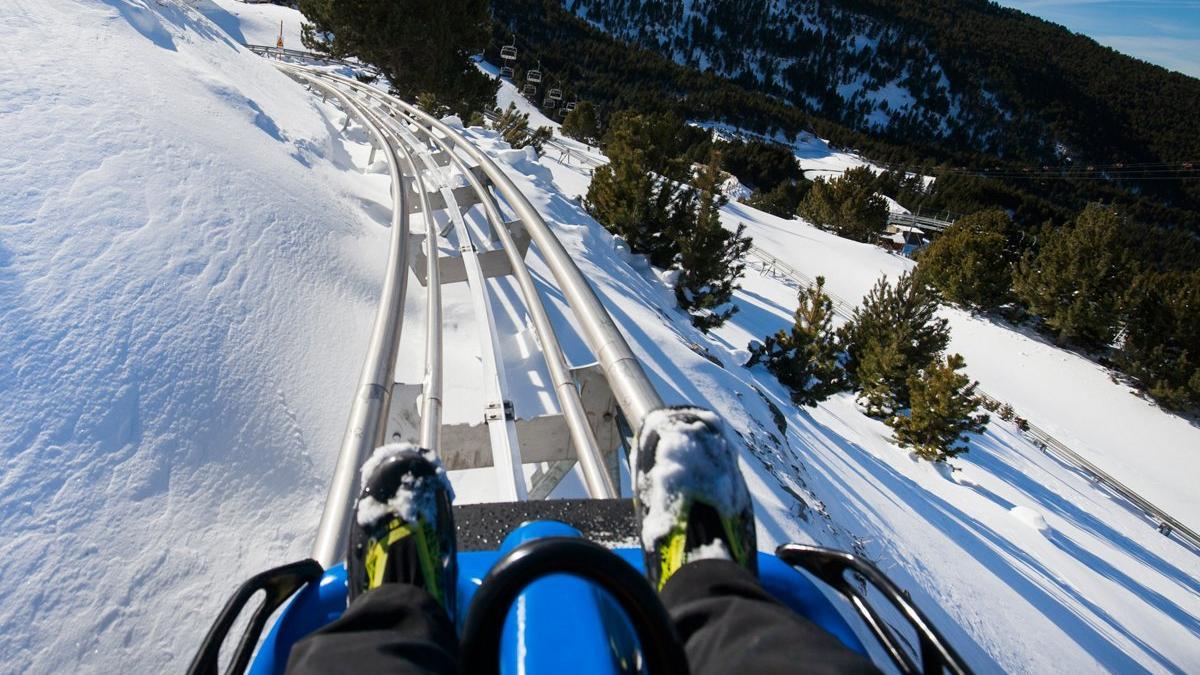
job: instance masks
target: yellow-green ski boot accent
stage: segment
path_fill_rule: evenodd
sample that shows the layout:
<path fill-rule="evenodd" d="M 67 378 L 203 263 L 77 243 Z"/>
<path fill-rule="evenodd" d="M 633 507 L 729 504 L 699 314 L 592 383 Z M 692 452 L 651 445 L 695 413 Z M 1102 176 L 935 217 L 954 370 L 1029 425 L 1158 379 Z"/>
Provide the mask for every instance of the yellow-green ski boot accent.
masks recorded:
<path fill-rule="evenodd" d="M 679 568 L 694 560 L 714 558 L 732 560 L 757 575 L 755 523 L 750 495 L 737 465 L 736 452 L 725 431 L 723 422 L 712 412 L 694 408 L 666 408 L 647 414 L 637 440 L 637 455 L 635 459 L 634 498 L 641 524 L 641 539 L 647 576 L 659 591 Z"/>
<path fill-rule="evenodd" d="M 452 491 L 440 463 L 432 455 L 408 444 L 395 444 L 379 448 L 363 466 L 363 489 L 356 507 L 355 522 L 350 532 L 347 559 L 347 576 L 351 603 L 358 595 L 387 583 L 409 583 L 425 589 L 449 612 L 453 611 L 456 579 L 455 534 L 451 507 Z"/>

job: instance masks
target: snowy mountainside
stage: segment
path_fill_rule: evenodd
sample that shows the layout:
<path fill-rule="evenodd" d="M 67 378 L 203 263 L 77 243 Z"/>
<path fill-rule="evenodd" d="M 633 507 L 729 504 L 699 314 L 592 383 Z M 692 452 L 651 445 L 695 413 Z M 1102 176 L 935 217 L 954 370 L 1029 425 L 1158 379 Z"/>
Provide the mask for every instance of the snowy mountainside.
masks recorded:
<path fill-rule="evenodd" d="M 0 37 L 8 47 L 0 86 L 0 389 L 0 582 L 0 672 L 161 672 L 181 669 L 223 600 L 229 581 L 307 553 L 345 422 L 379 292 L 388 231 L 363 214 L 371 207 L 389 208 L 386 176 L 344 171 L 349 151 L 310 95 L 183 3 L 148 0 L 14 0 L 0 5 Z"/>
<path fill-rule="evenodd" d="M 632 5 L 614 0 L 563 0 L 564 7 L 597 28 L 618 38 L 659 52 L 679 63 L 737 80 L 750 82 L 761 89 L 856 128 L 931 140 L 954 136 L 973 148 L 999 150 L 1005 140 L 1003 128 L 1013 117 L 987 90 L 950 80 L 931 44 L 919 34 L 872 16 L 820 0 L 788 2 L 654 1 Z"/>

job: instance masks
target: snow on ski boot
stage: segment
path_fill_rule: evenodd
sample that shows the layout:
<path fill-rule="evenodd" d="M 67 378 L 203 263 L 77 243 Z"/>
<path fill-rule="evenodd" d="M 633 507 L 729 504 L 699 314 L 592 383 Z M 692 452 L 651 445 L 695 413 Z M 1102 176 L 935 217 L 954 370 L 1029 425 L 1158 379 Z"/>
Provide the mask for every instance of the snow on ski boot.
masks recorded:
<path fill-rule="evenodd" d="M 647 577 L 659 591 L 671 576 L 688 561 L 710 558 L 729 559 L 757 574 L 755 521 L 749 492 L 738 467 L 735 447 L 729 442 L 722 419 L 710 411 L 688 407 L 673 407 L 656 410 L 647 415 L 638 436 L 636 447 L 634 496 L 636 509 L 641 520 L 641 537 Z"/>
<path fill-rule="evenodd" d="M 347 570 L 350 603 L 362 593 L 387 583 L 405 583 L 417 585 L 431 594 L 447 612 L 454 612 L 457 570 L 455 530 L 451 506 L 453 492 L 445 472 L 435 455 L 407 443 L 396 443 L 377 448 L 361 469 L 363 489 L 356 506 L 356 516 L 349 535 Z"/>

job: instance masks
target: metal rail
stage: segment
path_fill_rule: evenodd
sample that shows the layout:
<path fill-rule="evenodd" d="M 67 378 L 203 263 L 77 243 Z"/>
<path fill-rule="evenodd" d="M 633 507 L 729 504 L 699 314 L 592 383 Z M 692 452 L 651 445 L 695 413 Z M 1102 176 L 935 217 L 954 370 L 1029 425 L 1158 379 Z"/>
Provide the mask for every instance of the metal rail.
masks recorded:
<path fill-rule="evenodd" d="M 557 398 L 577 453 L 589 495 L 594 498 L 612 498 L 618 496 L 617 489 L 605 468 L 597 443 L 568 364 L 534 281 L 498 209 L 496 202 L 484 184 L 456 153 L 449 142 L 430 133 L 429 138 L 444 153 L 479 195 L 492 231 L 498 237 L 507 256 L 523 300 L 529 313 L 548 368 Z M 392 98 L 372 88 L 359 86 L 359 90 L 386 106 L 392 114 L 398 114 L 413 124 L 418 124 L 413 118 L 392 102 Z"/>
<path fill-rule="evenodd" d="M 1030 423 L 1027 428 L 1022 430 L 1038 447 L 1088 475 L 1092 481 L 1101 484 L 1136 507 L 1155 523 L 1160 532 L 1168 536 L 1174 534 L 1200 554 L 1200 535 L 1195 532 L 1083 457 L 1046 431 Z M 760 248 L 752 247 L 748 256 L 758 262 L 762 273 L 779 275 L 789 278 L 802 288 L 808 288 L 815 285 L 815 279 Z M 838 316 L 848 321 L 853 315 L 854 306 L 826 291 Z M 999 405 L 1003 403 L 978 388 L 974 391 L 980 398 Z"/>
<path fill-rule="evenodd" d="M 473 171 L 467 169 L 462 159 L 454 152 L 466 139 L 454 139 L 448 129 L 438 129 L 446 139 L 439 138 L 430 127 L 436 128 L 440 123 L 434 121 L 426 127 L 420 125 L 424 120 L 410 108 L 406 109 L 404 104 L 358 82 L 332 74 L 309 70 L 300 66 L 279 62 L 278 67 L 311 84 L 319 80 L 324 84 L 317 89 L 343 100 L 352 98 L 334 84 L 347 87 L 353 92 L 370 96 L 388 107 L 392 115 L 400 115 L 410 123 L 418 126 L 431 142 L 437 144 L 471 183 L 485 206 L 490 224 L 501 241 L 508 256 L 524 300 L 532 318 L 551 373 L 564 417 L 571 434 L 590 494 L 594 497 L 616 497 L 617 491 L 605 468 L 585 412 L 579 398 L 579 393 L 532 279 L 502 218 L 492 196 Z M 641 416 L 662 404 L 635 360 L 634 376 L 640 375 L 642 382 L 625 382 L 626 400 L 635 402 L 633 406 L 623 407 L 628 419 L 639 421 Z M 411 136 L 411 131 L 401 127 L 399 121 L 391 120 L 385 115 L 376 115 L 363 106 L 356 112 L 367 118 L 376 129 L 398 134 L 397 140 L 413 149 L 404 153 L 411 166 L 411 154 L 416 153 L 433 171 L 436 167 L 426 150 L 418 147 L 421 143 Z M 611 372 L 629 374 L 631 364 L 621 359 L 619 347 L 629 348 L 617 332 L 618 343 L 609 338 L 596 350 L 607 375 Z M 526 228 L 532 236 L 536 234 L 540 218 L 529 219 L 521 207 L 533 211 L 525 199 L 510 200 L 518 202 L 510 205 L 526 222 Z M 428 408 L 422 411 L 422 439 L 433 438 L 432 432 L 438 425 Z M 433 343 L 440 341 L 440 335 L 427 341 L 427 373 L 438 366 L 432 360 L 440 358 L 440 347 L 434 350 Z M 601 306 L 602 317 L 598 320 L 593 316 L 590 322 L 581 316 L 581 322 L 602 328 L 605 322 L 615 329 L 610 318 Z M 440 412 L 440 393 L 437 397 L 425 396 L 422 404 Z M 514 482 L 524 487 L 517 453 L 518 462 L 513 463 Z M 437 257 L 436 246 L 431 246 L 427 258 L 430 270 L 434 269 Z M 443 194 L 443 199 L 454 215 L 458 215 L 452 194 Z M 431 213 L 427 206 L 428 199 L 424 185 L 420 183 L 418 191 L 421 195 L 424 212 Z M 500 170 L 485 157 L 485 161 L 480 163 L 484 174 L 490 168 L 498 174 Z M 430 317 L 435 320 L 441 306 L 430 299 Z M 509 186 L 512 194 L 520 195 L 505 176 L 499 191 Z M 474 248 L 465 237 L 470 236 L 460 230 L 460 239 L 467 243 L 466 248 Z M 650 391 L 653 397 L 640 396 L 639 385 Z M 612 381 L 609 377 L 615 395 L 623 388 Z M 438 273 L 427 271 L 427 275 L 436 281 Z M 521 489 L 514 497 L 520 500 L 525 494 Z M 572 262 L 570 266 L 577 276 L 582 277 Z M 559 273 L 559 277 L 566 276 L 569 284 L 570 275 Z M 436 226 L 428 229 L 436 236 Z M 561 252 L 561 245 L 554 239 L 554 243 Z M 412 173 L 419 178 L 419 173 L 413 168 Z M 584 281 L 584 286 L 590 295 L 591 291 Z M 552 237 L 542 221 L 541 226 Z M 632 389 L 634 397 L 627 395 Z M 570 261 L 563 250 L 563 257 Z M 495 462 L 499 468 L 502 462 Z M 394 129 L 388 129 L 394 123 Z M 637 405 L 643 408 L 640 412 Z"/>
<path fill-rule="evenodd" d="M 476 163 L 503 199 L 524 223 L 579 323 L 586 342 L 599 361 L 621 409 L 632 428 L 639 429 L 644 415 L 663 406 L 663 402 L 617 326 L 569 254 L 538 212 L 498 165 L 459 132 L 409 103 L 394 98 L 390 101 L 422 127 L 439 132 L 449 144 Z M 322 78 L 337 80 L 350 87 L 367 88 L 361 83 L 332 73 L 321 73 Z"/>
<path fill-rule="evenodd" d="M 347 114 L 358 117 L 382 148 L 388 161 L 393 202 L 388 258 L 379 307 L 376 313 L 361 375 L 312 550 L 312 557 L 327 569 L 342 558 L 358 486 L 359 468 L 373 450 L 384 441 L 385 421 L 389 408 L 403 319 L 403 310 L 407 289 L 407 265 L 409 253 L 409 212 L 406 194 L 400 172 L 400 158 L 396 148 L 386 138 L 369 113 L 341 92 L 296 68 L 285 69 L 311 86 L 341 101 Z"/>
<path fill-rule="evenodd" d="M 425 228 L 427 299 L 426 307 L 425 366 L 420 418 L 419 446 L 430 450 L 440 457 L 443 385 L 443 355 L 441 281 L 438 248 L 437 244 L 439 233 L 423 177 L 414 165 L 412 175 L 419 196 Z"/>
<path fill-rule="evenodd" d="M 1117 495 L 1128 501 L 1156 523 L 1158 530 L 1165 535 L 1176 534 L 1184 542 L 1200 553 L 1200 535 L 1195 532 L 1083 457 L 1041 428 L 1026 421 L 1027 428 L 1021 430 L 1045 452 L 1055 455 L 1060 459 L 1088 475 L 1092 481 L 1101 484 Z M 976 395 L 996 405 L 1002 405 L 1002 402 L 976 389 Z"/>
<path fill-rule="evenodd" d="M 366 71 L 376 76 L 380 74 L 378 69 L 371 65 L 336 58 L 313 52 L 283 48 L 267 45 L 260 45 L 244 43 L 243 46 L 259 56 L 268 57 L 302 59 L 347 67 L 352 69 Z"/>
<path fill-rule="evenodd" d="M 501 350 L 477 248 L 454 195 L 446 181 L 439 179 L 439 188 L 457 238 L 478 323 L 487 329 L 480 332 L 481 356 L 485 371 L 484 390 L 490 407 L 503 413 L 487 416 L 487 422 L 494 466 L 504 479 L 509 500 L 523 501 L 529 497 L 523 476 L 520 449 L 514 421 L 510 415 L 503 414 L 505 401 L 509 400 L 507 375 L 501 355 Z M 428 151 L 408 128 L 390 120 L 386 123 L 399 134 L 401 141 L 420 157 L 430 175 L 437 176 L 438 167 Z M 436 249 L 431 255 L 438 256 Z"/>
<path fill-rule="evenodd" d="M 922 216 L 918 214 L 889 213 L 887 221 L 890 224 L 914 227 L 923 230 L 938 233 L 942 232 L 950 226 L 954 224 L 954 221 L 926 216 Z"/>

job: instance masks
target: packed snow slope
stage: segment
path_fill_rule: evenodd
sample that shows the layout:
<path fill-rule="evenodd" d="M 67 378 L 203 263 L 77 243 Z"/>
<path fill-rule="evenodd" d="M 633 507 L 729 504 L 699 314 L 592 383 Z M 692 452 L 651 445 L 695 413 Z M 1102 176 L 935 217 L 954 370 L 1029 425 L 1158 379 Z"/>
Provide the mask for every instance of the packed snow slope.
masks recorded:
<path fill-rule="evenodd" d="M 282 33 L 285 49 L 304 50 L 301 40 L 301 25 L 304 21 L 303 15 L 291 8 L 269 3 L 246 3 L 239 0 L 199 0 L 191 4 L 241 44 L 249 44 L 275 46 Z"/>
<path fill-rule="evenodd" d="M 351 172 L 336 130 L 307 93 L 183 3 L 154 0 L 10 0 L 0 4 L 0 39 L 6 47 L 0 78 L 0 345 L 0 598 L 0 672 L 165 672 L 181 670 L 236 579 L 307 553 L 345 421 L 378 296 L 388 232 L 363 210 L 388 210 L 387 176 Z"/>

